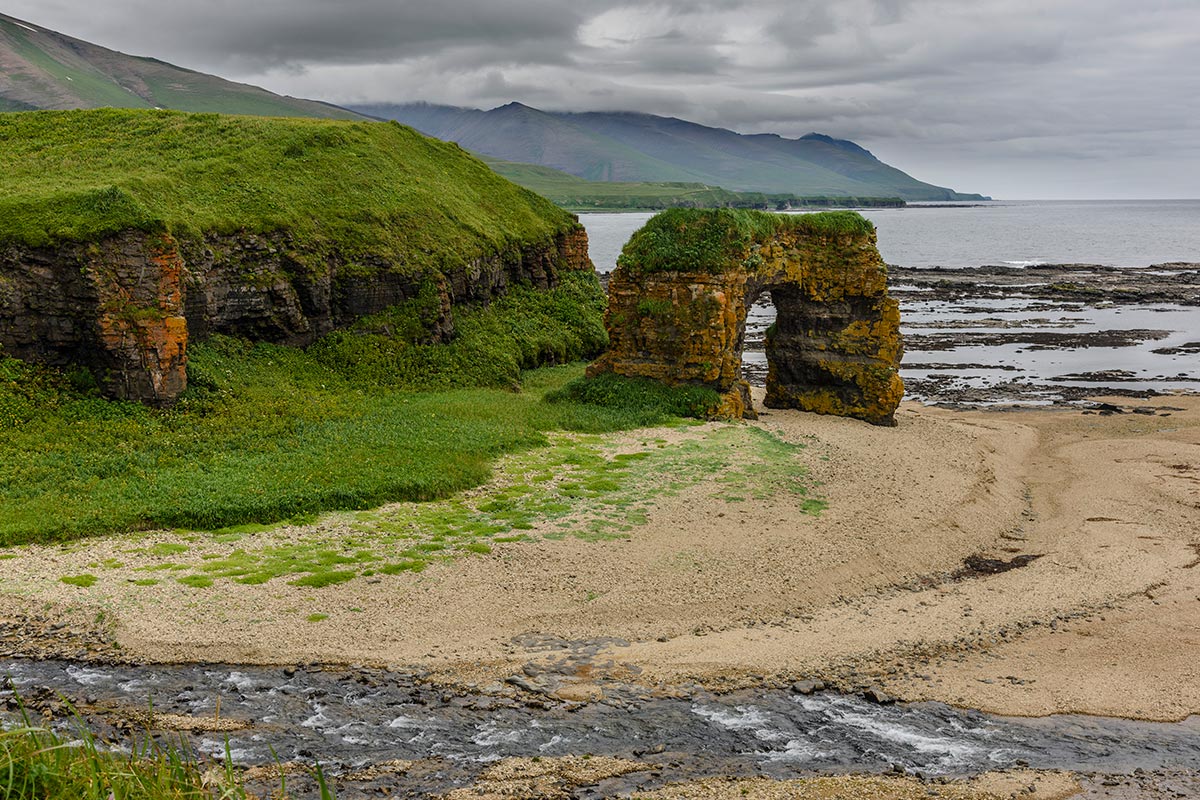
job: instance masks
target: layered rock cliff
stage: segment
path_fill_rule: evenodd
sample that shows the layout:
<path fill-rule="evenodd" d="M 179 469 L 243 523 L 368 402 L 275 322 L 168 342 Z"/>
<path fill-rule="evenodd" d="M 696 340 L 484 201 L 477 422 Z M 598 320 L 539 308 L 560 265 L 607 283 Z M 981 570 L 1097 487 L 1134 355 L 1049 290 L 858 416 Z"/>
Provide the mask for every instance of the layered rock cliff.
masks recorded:
<path fill-rule="evenodd" d="M 902 353 L 898 303 L 887 295 L 886 266 L 877 251 L 873 226 L 855 213 L 843 212 L 786 217 L 755 212 L 679 210 L 657 215 L 627 245 L 610 280 L 606 321 L 611 349 L 589 367 L 589 375 L 610 372 L 632 377 L 648 377 L 670 384 L 708 385 L 723 396 L 720 416 L 754 418 L 748 384 L 741 378 L 741 357 L 747 310 L 763 292 L 769 292 L 778 314 L 765 342 L 769 369 L 765 405 L 856 417 L 879 425 L 894 425 L 894 412 L 904 392 L 898 369 Z"/>
<path fill-rule="evenodd" d="M 442 342 L 454 337 L 453 308 L 486 304 L 516 282 L 544 289 L 555 286 L 564 270 L 591 271 L 585 231 L 574 217 L 497 175 L 457 146 L 433 140 L 397 125 L 108 110 L 0 114 L 0 348 L 5 355 L 61 366 L 76 364 L 92 369 L 106 395 L 161 405 L 171 404 L 185 388 L 188 343 L 221 334 L 302 347 L 333 330 L 407 301 L 420 299 L 422 342 Z"/>
<path fill-rule="evenodd" d="M 187 343 L 219 334 L 298 346 L 308 345 L 319 336 L 433 291 L 437 297 L 426 326 L 426 342 L 448 341 L 454 334 L 452 309 L 456 306 L 485 305 L 516 281 L 546 289 L 557 284 L 562 271 L 591 270 L 585 231 L 576 224 L 544 241 L 526 243 L 501 253 L 475 259 L 445 271 L 401 272 L 380 259 L 366 272 L 360 262 L 348 263 L 336 254 L 326 254 L 324 268 L 313 270 L 311 254 L 302 253 L 286 233 L 216 235 L 180 242 L 170 235 L 127 231 L 90 244 L 70 244 L 54 248 L 7 247 L 0 252 L 0 344 L 8 355 L 57 366 L 82 365 L 92 370 L 106 395 L 158 405 L 170 405 L 186 387 Z"/>

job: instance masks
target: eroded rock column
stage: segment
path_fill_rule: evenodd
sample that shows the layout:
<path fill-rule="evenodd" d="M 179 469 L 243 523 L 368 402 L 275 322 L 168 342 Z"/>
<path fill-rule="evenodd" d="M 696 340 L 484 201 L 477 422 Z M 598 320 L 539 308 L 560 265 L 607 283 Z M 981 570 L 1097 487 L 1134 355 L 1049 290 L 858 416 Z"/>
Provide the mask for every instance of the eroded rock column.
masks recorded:
<path fill-rule="evenodd" d="M 904 388 L 897 371 L 902 353 L 897 302 L 887 295 L 886 267 L 876 248 L 874 228 L 852 211 L 787 218 L 755 212 L 673 211 L 652 219 L 631 241 L 610 281 L 606 321 L 611 349 L 589 367 L 589 376 L 607 372 L 654 379 L 669 385 L 689 384 L 713 387 L 723 398 L 718 416 L 754 418 L 747 385 L 741 376 L 741 355 L 748 305 L 764 291 L 771 292 L 779 316 L 767 339 L 768 376 L 766 406 L 854 417 L 879 425 L 891 425 Z"/>

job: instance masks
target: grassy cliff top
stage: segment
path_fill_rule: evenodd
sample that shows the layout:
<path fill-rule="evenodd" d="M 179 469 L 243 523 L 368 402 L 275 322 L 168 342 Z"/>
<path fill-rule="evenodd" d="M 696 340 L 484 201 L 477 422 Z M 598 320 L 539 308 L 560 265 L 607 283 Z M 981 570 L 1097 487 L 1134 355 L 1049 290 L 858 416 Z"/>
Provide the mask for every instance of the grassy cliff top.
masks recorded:
<path fill-rule="evenodd" d="M 618 266 L 637 273 L 647 273 L 677 270 L 718 273 L 734 265 L 741 265 L 750 255 L 752 244 L 765 242 L 777 234 L 785 231 L 816 236 L 868 236 L 874 234 L 874 225 L 854 211 L 838 211 L 793 215 L 785 215 L 753 210 L 718 209 L 714 210 L 672 209 L 656 215 L 634 234 L 618 258 Z"/>
<path fill-rule="evenodd" d="M 409 268 L 442 267 L 506 248 L 517 242 L 539 240 L 578 223 L 548 201 L 504 179 L 456 145 L 430 139 L 400 124 L 194 114 L 154 110 L 99 109 L 0 114 L 0 242 L 43 246 L 65 241 L 91 241 L 122 230 L 168 231 L 180 238 L 213 233 L 288 231 L 299 247 L 317 252 L 335 250 L 349 257 L 377 255 Z"/>

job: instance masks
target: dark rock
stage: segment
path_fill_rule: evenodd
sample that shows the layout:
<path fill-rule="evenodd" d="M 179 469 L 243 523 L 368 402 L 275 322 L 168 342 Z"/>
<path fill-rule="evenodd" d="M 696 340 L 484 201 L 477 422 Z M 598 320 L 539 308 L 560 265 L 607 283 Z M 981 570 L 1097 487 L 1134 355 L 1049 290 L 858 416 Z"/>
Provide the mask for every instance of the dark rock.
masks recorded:
<path fill-rule="evenodd" d="M 876 686 L 870 686 L 862 693 L 866 700 L 879 704 L 890 704 L 896 701 L 889 695 L 880 688 Z"/>
<path fill-rule="evenodd" d="M 169 234 L 126 231 L 98 242 L 39 248 L 12 246 L 0 250 L 0 344 L 7 355 L 54 366 L 82 365 L 93 372 L 106 396 L 169 406 L 186 387 L 187 344 L 220 334 L 301 347 L 331 331 L 409 300 L 422 299 L 423 342 L 444 342 L 454 335 L 451 310 L 454 306 L 485 305 L 519 281 L 544 289 L 557 285 L 561 271 L 592 270 L 584 229 L 575 226 L 546 241 L 532 242 L 437 272 L 412 272 L 384 260 L 301 251 L 285 233 L 213 235 L 178 241 Z"/>
<path fill-rule="evenodd" d="M 776 324 L 767 331 L 765 346 L 768 364 L 766 406 L 856 417 L 879 425 L 895 425 L 894 412 L 904 392 L 898 369 L 902 352 L 898 303 L 888 295 L 886 267 L 877 250 L 873 231 L 832 236 L 814 234 L 784 226 L 768 237 L 747 244 L 745 252 L 714 273 L 682 260 L 668 268 L 640 269 L 638 263 L 622 263 L 611 275 L 606 319 L 611 349 L 587 369 L 590 376 L 611 372 L 624 376 L 649 378 L 671 385 L 700 385 L 714 389 L 722 398 L 715 417 L 754 418 L 748 384 L 743 378 L 741 363 L 747 311 L 763 293 L 769 293 L 778 312 Z M 704 224 L 707 212 L 697 212 L 696 224 Z M 655 236 L 670 236 L 669 229 L 652 231 Z"/>

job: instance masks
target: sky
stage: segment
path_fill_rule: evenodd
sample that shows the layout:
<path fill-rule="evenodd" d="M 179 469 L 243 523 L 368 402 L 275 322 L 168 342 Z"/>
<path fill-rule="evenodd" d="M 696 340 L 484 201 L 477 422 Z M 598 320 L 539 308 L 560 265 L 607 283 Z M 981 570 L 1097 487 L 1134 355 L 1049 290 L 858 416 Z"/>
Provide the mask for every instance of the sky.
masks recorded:
<path fill-rule="evenodd" d="M 1200 198 L 1200 0 L 666 0 L 662 2 L 607 0 L 246 0 L 5 0 L 3 12 L 96 44 L 265 87 L 275 92 L 339 103 L 424 101 L 488 109 L 514 100 L 546 110 L 630 110 L 672 116 L 747 133 L 768 132 L 795 137 L 814 131 L 858 142 L 880 158 L 926 182 L 1006 198 Z"/>

